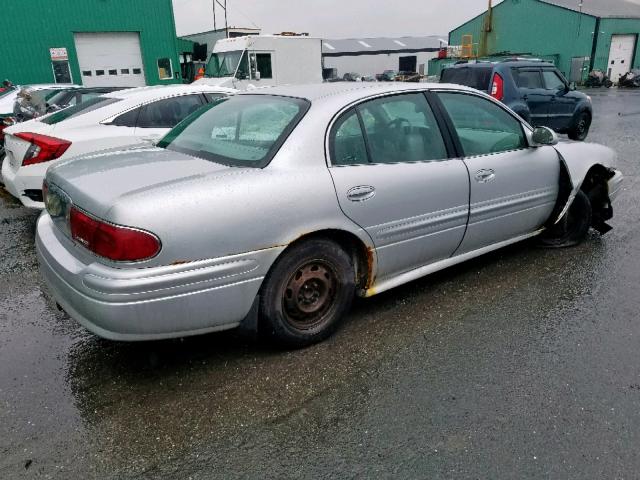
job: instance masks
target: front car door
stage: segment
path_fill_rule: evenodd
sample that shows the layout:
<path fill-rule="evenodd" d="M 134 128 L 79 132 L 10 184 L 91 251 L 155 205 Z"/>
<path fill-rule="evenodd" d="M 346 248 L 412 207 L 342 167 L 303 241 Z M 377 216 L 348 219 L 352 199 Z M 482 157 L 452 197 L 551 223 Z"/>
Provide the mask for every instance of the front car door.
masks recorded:
<path fill-rule="evenodd" d="M 456 136 L 470 175 L 470 215 L 466 234 L 457 254 L 470 252 L 488 246 L 531 234 L 540 229 L 549 218 L 554 208 L 559 190 L 560 161 L 557 153 L 553 147 L 529 148 L 523 125 L 506 109 L 496 102 L 473 93 L 444 91 L 437 95 L 451 121 L 450 125 Z"/>
<path fill-rule="evenodd" d="M 547 126 L 548 122 L 549 109 L 549 105 L 553 96 L 551 92 L 547 91 L 544 87 L 540 70 L 539 68 L 527 67 L 512 68 L 512 73 L 517 86 L 522 96 L 530 111 L 530 124 L 536 126 Z"/>
<path fill-rule="evenodd" d="M 340 206 L 345 214 L 369 234 L 375 246 L 378 259 L 378 279 L 387 278 L 451 256 L 463 239 L 468 216 L 469 184 L 467 169 L 462 161 L 454 158 L 451 145 L 447 148 L 439 123 L 423 92 L 387 96 L 364 102 L 344 112 L 334 123 L 329 133 L 330 169 Z"/>
<path fill-rule="evenodd" d="M 577 97 L 572 96 L 565 79 L 553 68 L 542 70 L 543 79 L 546 90 L 552 95 L 549 107 L 549 122 L 547 126 L 557 130 L 565 130 L 570 126 L 577 103 Z"/>

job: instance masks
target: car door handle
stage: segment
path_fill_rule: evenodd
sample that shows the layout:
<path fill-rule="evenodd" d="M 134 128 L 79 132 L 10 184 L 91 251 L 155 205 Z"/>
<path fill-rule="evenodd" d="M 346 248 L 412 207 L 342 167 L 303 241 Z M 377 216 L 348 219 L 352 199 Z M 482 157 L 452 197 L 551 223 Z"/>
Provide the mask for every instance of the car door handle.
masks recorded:
<path fill-rule="evenodd" d="M 350 188 L 347 193 L 347 197 L 350 201 L 355 202 L 363 202 L 369 200 L 375 196 L 375 188 L 372 186 L 365 185 L 363 186 L 358 186 Z"/>
<path fill-rule="evenodd" d="M 487 183 L 492 181 L 496 178 L 495 171 L 492 169 L 484 169 L 477 171 L 474 178 L 477 182 L 482 183 Z"/>

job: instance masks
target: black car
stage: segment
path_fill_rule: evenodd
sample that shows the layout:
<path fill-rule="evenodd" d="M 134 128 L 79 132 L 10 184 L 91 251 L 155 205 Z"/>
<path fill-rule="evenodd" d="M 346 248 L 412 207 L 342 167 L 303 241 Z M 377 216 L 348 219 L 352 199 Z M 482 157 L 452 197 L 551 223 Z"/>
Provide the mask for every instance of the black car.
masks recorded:
<path fill-rule="evenodd" d="M 458 64 L 444 70 L 441 76 L 441 83 L 449 83 L 465 85 L 488 93 L 508 106 L 533 126 L 547 126 L 559 133 L 567 133 L 570 139 L 582 141 L 586 139 L 590 128 L 593 116 L 591 98 L 581 92 L 576 91 L 574 86 L 570 84 L 559 70 L 551 63 L 527 60 L 506 60 L 499 62 L 483 62 Z"/>

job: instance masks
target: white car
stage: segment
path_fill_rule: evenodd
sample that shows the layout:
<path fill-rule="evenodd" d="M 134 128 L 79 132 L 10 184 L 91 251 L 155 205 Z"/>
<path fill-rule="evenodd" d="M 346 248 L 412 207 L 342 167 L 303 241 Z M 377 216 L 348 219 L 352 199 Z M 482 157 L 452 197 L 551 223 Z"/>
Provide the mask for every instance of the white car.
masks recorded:
<path fill-rule="evenodd" d="M 235 93 L 234 89 L 202 85 L 174 85 L 172 86 L 144 87 L 118 91 L 100 96 L 83 103 L 40 118 L 9 127 L 4 130 L 6 154 L 2 166 L 2 178 L 6 189 L 28 208 L 44 208 L 42 193 L 42 184 L 47 168 L 62 160 L 99 151 L 126 148 L 146 143 L 152 143 L 164 136 L 175 125 L 202 106 L 218 98 Z"/>

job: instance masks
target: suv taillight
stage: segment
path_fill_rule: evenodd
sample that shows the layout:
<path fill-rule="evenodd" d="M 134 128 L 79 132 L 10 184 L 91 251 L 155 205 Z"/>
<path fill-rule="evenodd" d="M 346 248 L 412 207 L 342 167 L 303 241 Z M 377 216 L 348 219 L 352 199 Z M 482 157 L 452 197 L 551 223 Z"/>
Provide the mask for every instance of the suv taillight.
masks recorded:
<path fill-rule="evenodd" d="M 504 97 L 504 81 L 502 77 L 498 73 L 494 73 L 493 80 L 491 90 L 491 96 L 497 100 L 502 101 Z"/>
<path fill-rule="evenodd" d="M 13 134 L 16 137 L 31 143 L 22 161 L 22 166 L 26 166 L 49 161 L 59 158 L 65 153 L 72 143 L 66 140 L 56 138 L 36 133 L 21 132 Z"/>
<path fill-rule="evenodd" d="M 139 261 L 151 258 L 158 254 L 161 247 L 159 239 L 152 233 L 130 227 L 126 227 L 103 222 L 72 206 L 69 213 L 69 225 L 71 237 L 89 250 L 98 255 L 114 261 Z"/>

